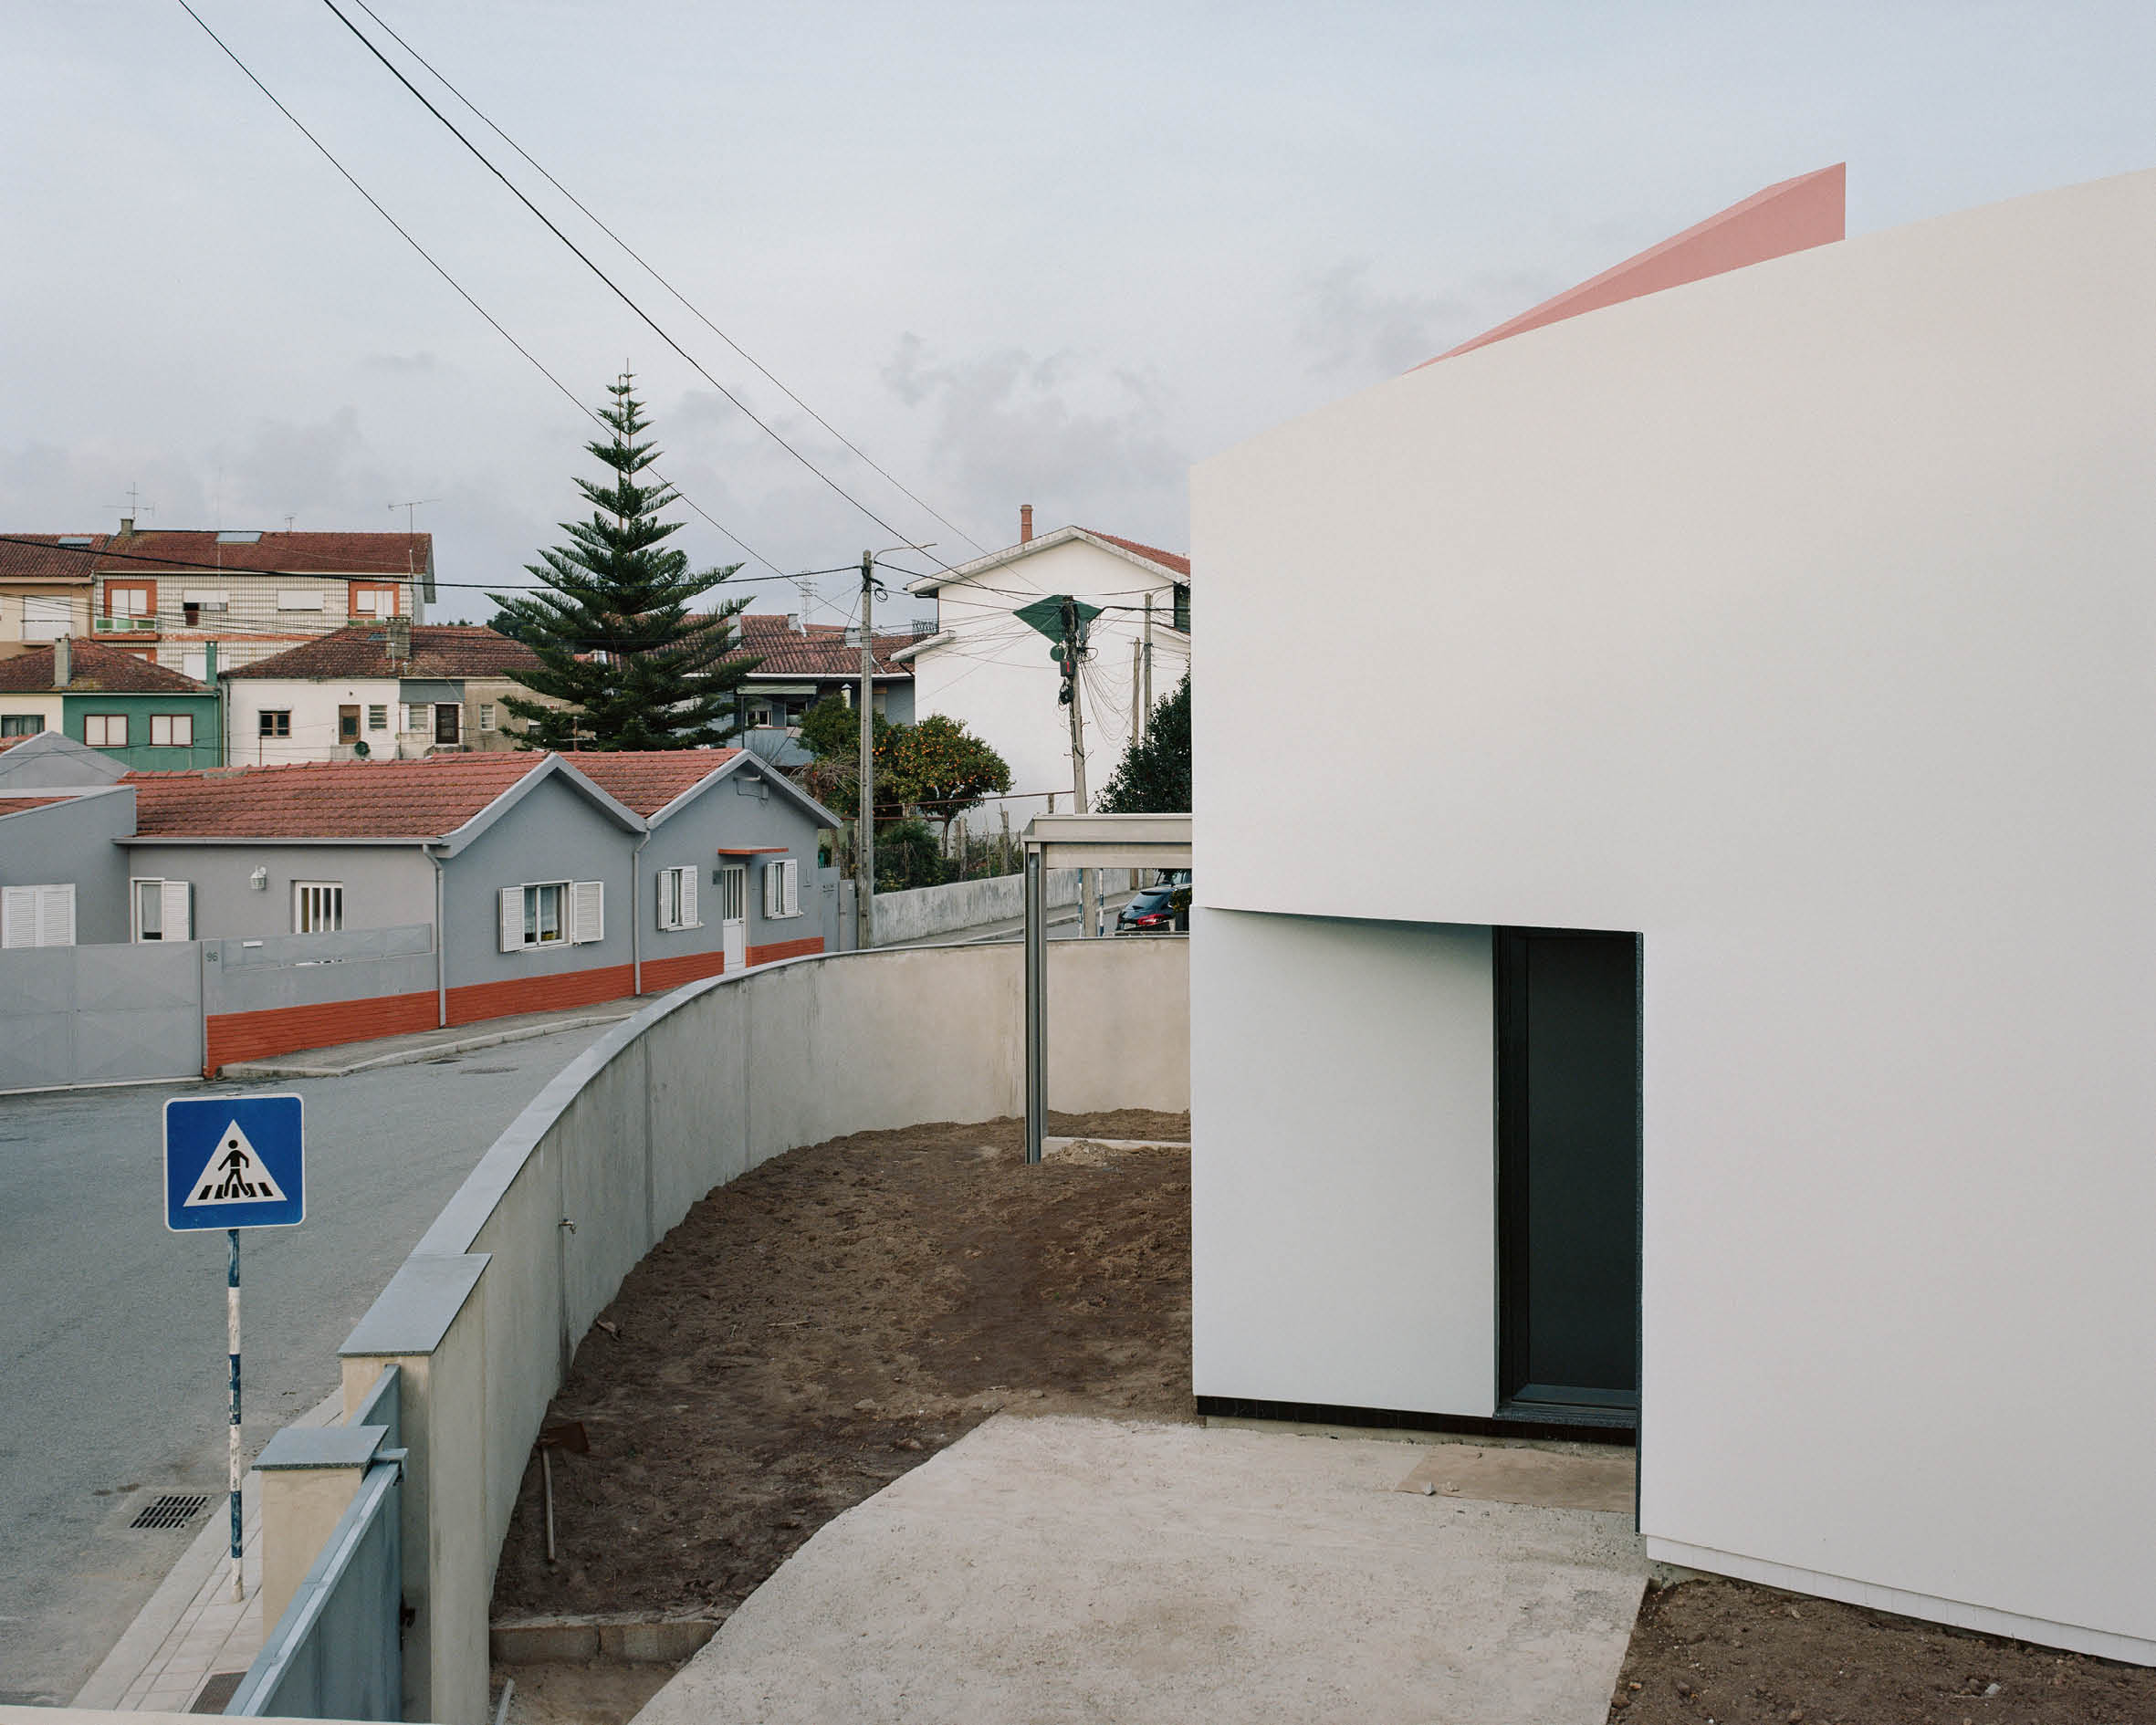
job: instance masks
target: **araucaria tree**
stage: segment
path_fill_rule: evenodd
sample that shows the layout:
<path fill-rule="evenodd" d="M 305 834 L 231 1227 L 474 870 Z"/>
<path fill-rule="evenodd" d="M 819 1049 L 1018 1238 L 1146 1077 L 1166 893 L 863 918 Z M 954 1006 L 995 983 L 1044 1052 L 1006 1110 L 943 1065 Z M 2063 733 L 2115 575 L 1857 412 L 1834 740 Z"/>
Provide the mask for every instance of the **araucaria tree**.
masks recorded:
<path fill-rule="evenodd" d="M 589 519 L 560 523 L 570 542 L 542 553 L 542 563 L 528 567 L 542 586 L 530 593 L 488 595 L 501 610 L 495 627 L 517 633 L 537 655 L 539 665 L 509 674 L 528 688 L 565 706 L 509 695 L 501 704 L 525 724 L 524 747 L 556 749 L 672 749 L 721 742 L 738 727 L 737 688 L 759 659 L 737 655 L 733 618 L 748 602 L 743 598 L 693 614 L 690 603 L 733 575 L 739 564 L 693 571 L 686 553 L 663 544 L 680 526 L 658 517 L 678 496 L 669 486 L 641 481 L 658 452 L 643 435 L 648 429 L 626 372 L 611 389 L 612 405 L 599 413 L 613 436 L 585 445 L 612 476 L 603 482 L 574 481 L 593 510 Z"/>
<path fill-rule="evenodd" d="M 1176 690 L 1155 705 L 1144 737 L 1132 742 L 1098 800 L 1099 811 L 1115 813 L 1188 812 L 1191 808 L 1191 755 L 1190 681 L 1187 672 Z"/>

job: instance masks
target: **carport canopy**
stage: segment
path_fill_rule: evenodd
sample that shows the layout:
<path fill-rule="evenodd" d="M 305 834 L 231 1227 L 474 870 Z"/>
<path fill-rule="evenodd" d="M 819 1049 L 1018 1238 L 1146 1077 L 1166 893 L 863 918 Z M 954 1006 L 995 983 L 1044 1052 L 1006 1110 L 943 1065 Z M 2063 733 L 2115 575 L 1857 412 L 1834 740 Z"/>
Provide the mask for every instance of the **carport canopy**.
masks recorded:
<path fill-rule="evenodd" d="M 1046 916 L 1045 873 L 1051 868 L 1176 868 L 1191 866 L 1191 817 L 1188 813 L 1041 815 L 1031 821 L 1021 835 L 1024 855 L 1025 1086 L 1026 1119 L 1025 1160 L 1030 1165 L 1041 1162 L 1047 1110 Z"/>

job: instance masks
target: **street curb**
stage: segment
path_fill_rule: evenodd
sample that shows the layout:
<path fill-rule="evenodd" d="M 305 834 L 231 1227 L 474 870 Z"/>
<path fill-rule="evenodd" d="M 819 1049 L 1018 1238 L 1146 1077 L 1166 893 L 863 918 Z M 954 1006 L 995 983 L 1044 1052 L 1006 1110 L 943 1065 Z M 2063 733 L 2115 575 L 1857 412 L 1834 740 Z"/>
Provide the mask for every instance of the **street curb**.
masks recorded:
<path fill-rule="evenodd" d="M 394 1065 L 414 1063 L 579 1029 L 618 1022 L 633 1015 L 631 1011 L 570 1019 L 406 1050 L 334 1067 L 296 1064 L 279 1061 L 229 1063 L 219 1069 L 221 1079 L 270 1079 L 333 1078 Z"/>

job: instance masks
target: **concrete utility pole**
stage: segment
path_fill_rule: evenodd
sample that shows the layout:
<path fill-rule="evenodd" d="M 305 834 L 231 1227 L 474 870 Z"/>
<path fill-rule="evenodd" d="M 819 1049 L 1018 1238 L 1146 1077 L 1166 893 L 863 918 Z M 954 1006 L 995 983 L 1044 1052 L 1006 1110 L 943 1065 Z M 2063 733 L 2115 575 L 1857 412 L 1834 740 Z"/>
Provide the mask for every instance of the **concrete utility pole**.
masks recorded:
<path fill-rule="evenodd" d="M 1062 606 L 1064 631 L 1064 673 L 1069 698 L 1071 741 L 1073 778 L 1073 813 L 1088 813 L 1086 770 L 1081 693 L 1079 622 L 1075 602 L 1066 597 Z M 1098 906 L 1098 879 L 1095 870 L 1081 870 L 1082 912 L 1081 938 L 1092 938 L 1095 936 Z"/>
<path fill-rule="evenodd" d="M 856 947 L 864 950 L 874 946 L 874 653 L 873 642 L 874 552 L 864 550 L 862 558 L 860 685 L 858 702 L 859 767 L 858 771 L 859 810 L 856 824 Z"/>
<path fill-rule="evenodd" d="M 1137 729 L 1137 737 L 1142 739 L 1148 727 L 1153 701 L 1152 683 L 1153 653 L 1152 626 L 1153 608 L 1152 595 L 1147 591 L 1144 601 L 1142 649 L 1143 718 Z"/>

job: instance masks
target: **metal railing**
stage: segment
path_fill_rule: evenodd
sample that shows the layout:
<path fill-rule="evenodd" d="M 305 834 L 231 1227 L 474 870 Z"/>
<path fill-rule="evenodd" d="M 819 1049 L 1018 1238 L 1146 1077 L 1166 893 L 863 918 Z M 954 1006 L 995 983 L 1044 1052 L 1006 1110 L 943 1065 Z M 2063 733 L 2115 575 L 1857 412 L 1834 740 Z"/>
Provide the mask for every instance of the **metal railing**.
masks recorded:
<path fill-rule="evenodd" d="M 98 615 L 92 619 L 93 634 L 136 632 L 157 632 L 160 625 L 156 616 Z"/>
<path fill-rule="evenodd" d="M 375 1449 L 354 1495 L 224 1711 L 227 1717 L 394 1720 L 403 1719 L 402 1482 L 405 1453 L 400 1443 L 399 1367 L 388 1364 L 348 1425 L 375 1432 Z"/>

